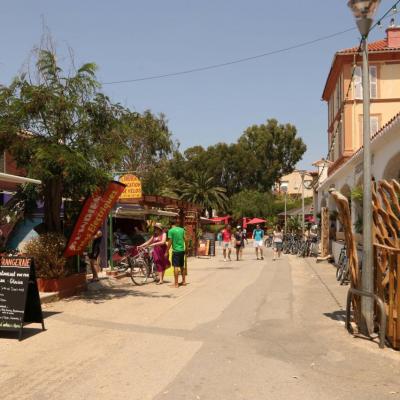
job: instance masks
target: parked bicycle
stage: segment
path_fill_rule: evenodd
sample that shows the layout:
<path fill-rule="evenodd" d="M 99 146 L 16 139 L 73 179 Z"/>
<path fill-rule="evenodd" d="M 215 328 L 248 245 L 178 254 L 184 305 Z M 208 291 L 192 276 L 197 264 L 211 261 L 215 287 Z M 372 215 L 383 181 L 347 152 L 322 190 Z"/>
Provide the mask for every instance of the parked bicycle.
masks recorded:
<path fill-rule="evenodd" d="M 147 249 L 140 249 L 136 246 L 124 246 L 116 249 L 113 255 L 114 265 L 118 272 L 128 274 L 134 284 L 139 286 L 142 285 L 150 280 L 155 281 L 158 279 L 155 265 L 152 259 L 151 255 Z"/>

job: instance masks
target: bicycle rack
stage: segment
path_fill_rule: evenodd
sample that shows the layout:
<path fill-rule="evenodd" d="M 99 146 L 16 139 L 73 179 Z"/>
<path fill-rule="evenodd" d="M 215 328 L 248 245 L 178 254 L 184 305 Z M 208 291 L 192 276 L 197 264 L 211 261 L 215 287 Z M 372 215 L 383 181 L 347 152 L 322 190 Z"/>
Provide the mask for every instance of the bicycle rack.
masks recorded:
<path fill-rule="evenodd" d="M 387 319 L 386 315 L 384 302 L 376 295 L 372 293 L 366 291 L 353 288 L 350 288 L 347 295 L 346 314 L 346 319 L 345 326 L 348 332 L 350 332 L 351 326 L 350 321 L 351 303 L 352 295 L 364 296 L 366 297 L 373 298 L 378 305 L 380 309 L 381 315 L 381 321 L 379 329 L 379 334 L 380 340 L 379 347 L 383 349 L 385 346 L 385 340 Z"/>

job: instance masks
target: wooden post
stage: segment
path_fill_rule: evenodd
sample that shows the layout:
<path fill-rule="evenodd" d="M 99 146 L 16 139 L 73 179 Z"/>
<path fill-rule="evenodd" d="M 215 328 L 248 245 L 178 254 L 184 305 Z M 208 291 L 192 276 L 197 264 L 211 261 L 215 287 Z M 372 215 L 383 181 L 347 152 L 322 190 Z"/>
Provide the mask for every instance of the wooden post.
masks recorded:
<path fill-rule="evenodd" d="M 321 250 L 320 259 L 326 259 L 330 257 L 329 244 L 329 211 L 327 207 L 322 207 L 321 212 Z"/>

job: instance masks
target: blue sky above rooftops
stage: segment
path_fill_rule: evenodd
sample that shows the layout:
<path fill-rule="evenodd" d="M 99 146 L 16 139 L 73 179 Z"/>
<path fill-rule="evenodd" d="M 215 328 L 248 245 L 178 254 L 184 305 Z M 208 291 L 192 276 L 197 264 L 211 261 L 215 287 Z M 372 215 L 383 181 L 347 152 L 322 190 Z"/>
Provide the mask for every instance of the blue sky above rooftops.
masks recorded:
<path fill-rule="evenodd" d="M 0 71 L 0 82 L 8 84 L 27 59 L 31 49 L 40 42 L 43 17 L 56 42 L 59 54 L 67 56 L 69 46 L 73 49 L 77 64 L 94 60 L 99 66 L 98 78 L 104 82 L 132 79 L 175 72 L 229 61 L 281 49 L 354 27 L 354 21 L 345 1 L 329 0 L 321 1 L 311 0 L 276 2 L 261 0 L 208 0 L 202 2 L 191 0 L 150 0 L 145 2 L 135 0 L 93 1 L 16 0 L 4 2 L 2 9 Z M 262 123 L 273 116 L 283 123 L 289 122 L 295 124 L 309 149 L 299 167 L 309 169 L 312 162 L 327 154 L 327 108 L 320 98 L 335 50 L 357 45 L 359 38 L 358 30 L 353 30 L 342 35 L 301 48 L 247 62 L 206 71 L 166 78 L 103 86 L 104 90 L 112 99 L 138 111 L 149 110 L 166 113 L 171 130 L 183 149 L 198 144 L 206 146 L 220 142 L 234 142 L 249 125 Z M 392 5 L 393 1 L 383 0 L 377 15 L 383 14 Z M 384 30 L 376 29 L 370 37 L 376 39 L 385 37 Z"/>

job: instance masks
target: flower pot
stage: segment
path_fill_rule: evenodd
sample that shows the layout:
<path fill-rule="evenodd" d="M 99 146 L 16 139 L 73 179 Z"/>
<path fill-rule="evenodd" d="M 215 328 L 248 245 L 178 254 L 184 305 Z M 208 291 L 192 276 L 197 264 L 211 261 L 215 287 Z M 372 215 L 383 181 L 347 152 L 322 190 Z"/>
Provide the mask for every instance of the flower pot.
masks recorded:
<path fill-rule="evenodd" d="M 37 278 L 38 287 L 40 292 L 57 292 L 59 297 L 59 298 L 68 297 L 79 293 L 87 289 L 86 274 L 84 273 L 78 273 L 66 277 L 53 279 Z"/>

